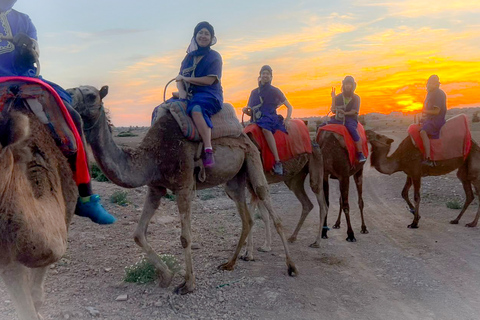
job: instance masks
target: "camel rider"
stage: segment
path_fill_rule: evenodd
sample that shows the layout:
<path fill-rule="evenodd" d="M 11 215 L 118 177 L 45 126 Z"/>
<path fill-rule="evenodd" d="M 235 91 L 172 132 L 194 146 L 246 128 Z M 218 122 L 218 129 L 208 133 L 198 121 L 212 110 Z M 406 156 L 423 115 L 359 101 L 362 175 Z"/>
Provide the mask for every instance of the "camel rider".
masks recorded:
<path fill-rule="evenodd" d="M 284 95 L 281 90 L 271 85 L 273 74 L 272 68 L 265 64 L 260 71 L 260 75 L 258 79 L 258 87 L 251 92 L 247 106 L 242 111 L 252 117 L 252 122 L 256 123 L 261 128 L 270 149 L 274 156 L 275 162 L 273 169 L 274 173 L 278 175 L 283 175 L 283 167 L 280 161 L 276 144 L 273 134 L 278 130 L 287 133 L 286 126 L 291 118 L 293 108 Z M 284 104 L 288 108 L 287 117 L 284 121 L 283 116 L 277 114 L 277 109 Z"/>
<path fill-rule="evenodd" d="M 38 54 L 38 46 L 36 45 L 37 35 L 36 29 L 30 19 L 27 15 L 12 9 L 17 0 L 0 0 L 0 37 L 13 38 L 11 42 L 4 40 L 0 41 L 0 77 L 18 76 L 29 77 L 35 77 L 36 69 L 34 65 L 35 59 Z M 92 190 L 90 177 L 88 171 L 88 164 L 84 163 L 85 168 L 81 170 L 85 173 L 81 180 L 87 183 L 81 183 L 77 182 L 79 194 L 75 214 L 86 217 L 99 224 L 112 224 L 117 220 L 105 210 L 100 203 L 99 195 L 93 194 Z M 39 78 L 53 87 L 63 101 L 77 128 L 83 142 L 85 141 L 83 136 L 82 123 L 80 116 L 71 106 L 71 96 L 61 87 L 40 77 Z M 75 168 L 76 159 L 76 155 L 68 157 L 70 165 Z M 36 47 L 36 51 L 31 49 Z"/>
<path fill-rule="evenodd" d="M 431 75 L 428 80 L 426 85 L 427 95 L 424 102 L 424 106 L 422 111 L 423 115 L 422 120 L 422 125 L 420 129 L 420 133 L 424 146 L 426 159 L 422 163 L 428 166 L 434 166 L 434 162 L 430 159 L 430 138 L 434 139 L 438 139 L 440 134 L 440 130 L 445 123 L 446 109 L 446 95 L 444 91 L 439 88 L 440 84 L 439 77 L 436 75 Z"/>
<path fill-rule="evenodd" d="M 350 134 L 355 143 L 357 154 L 357 160 L 361 163 L 367 161 L 362 151 L 362 143 L 357 129 L 358 123 L 358 117 L 360 106 L 360 97 L 356 94 L 354 92 L 356 88 L 356 82 L 352 76 L 346 76 L 342 82 L 342 93 L 335 95 L 335 88 L 333 88 L 331 93 L 332 101 L 331 111 L 336 114 L 328 123 L 331 124 L 341 124 L 345 126 Z"/>

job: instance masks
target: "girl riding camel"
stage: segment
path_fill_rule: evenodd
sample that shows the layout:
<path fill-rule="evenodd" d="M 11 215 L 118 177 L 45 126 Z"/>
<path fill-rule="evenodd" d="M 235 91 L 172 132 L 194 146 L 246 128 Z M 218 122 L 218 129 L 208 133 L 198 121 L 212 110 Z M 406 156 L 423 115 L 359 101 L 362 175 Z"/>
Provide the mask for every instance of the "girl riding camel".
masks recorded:
<path fill-rule="evenodd" d="M 243 108 L 243 112 L 251 116 L 253 121 L 261 128 L 270 149 L 274 156 L 275 162 L 273 169 L 274 173 L 278 175 L 283 175 L 283 168 L 278 153 L 275 140 L 273 134 L 278 130 L 287 133 L 286 126 L 288 126 L 288 122 L 291 118 L 293 108 L 284 95 L 281 90 L 271 85 L 273 74 L 272 68 L 265 64 L 261 69 L 258 84 L 259 86 L 251 92 L 247 107 Z M 276 109 L 283 105 L 288 108 L 287 117 L 284 121 L 283 116 L 277 114 Z"/>

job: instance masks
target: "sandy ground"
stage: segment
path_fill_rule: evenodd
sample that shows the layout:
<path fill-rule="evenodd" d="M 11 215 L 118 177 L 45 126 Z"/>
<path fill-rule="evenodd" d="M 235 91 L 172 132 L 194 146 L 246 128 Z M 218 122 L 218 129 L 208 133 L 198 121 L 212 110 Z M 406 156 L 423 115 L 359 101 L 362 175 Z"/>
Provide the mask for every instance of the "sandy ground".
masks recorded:
<path fill-rule="evenodd" d="M 134 264 L 143 254 L 131 238 L 145 198 L 146 188 L 128 189 L 129 206 L 122 207 L 107 201 L 113 192 L 123 189 L 109 183 L 94 182 L 94 188 L 104 198 L 105 206 L 120 220 L 112 226 L 99 226 L 76 216 L 70 228 L 68 253 L 50 269 L 46 284 L 46 302 L 41 311 L 45 319 L 250 319 L 413 319 L 480 319 L 480 253 L 478 249 L 480 234 L 478 228 L 465 228 L 465 223 L 472 221 L 478 206 L 478 200 L 474 201 L 459 225 L 448 224 L 460 211 L 446 208 L 446 201 L 463 198 L 462 188 L 454 173 L 440 177 L 430 177 L 423 180 L 420 229 L 407 229 L 412 218 L 399 194 L 406 178 L 403 172 L 388 176 L 379 173 L 367 163 L 364 176 L 364 194 L 366 223 L 370 234 L 361 234 L 356 192 L 351 182 L 350 205 L 357 243 L 346 242 L 345 220 L 341 219 L 343 228 L 329 231 L 329 240 L 323 240 L 319 249 L 308 248 L 318 229 L 318 207 L 309 215 L 296 243 L 289 246 L 300 273 L 295 279 L 288 276 L 280 240 L 274 235 L 272 253 L 257 252 L 253 262 L 239 261 L 233 272 L 220 271 L 215 267 L 225 262 L 232 253 L 240 232 L 240 221 L 233 204 L 219 187 L 199 192 L 194 204 L 193 221 L 194 240 L 201 247 L 193 252 L 197 289 L 193 294 L 179 296 L 172 293 L 173 288 L 183 280 L 177 275 L 171 287 L 165 289 L 153 284 L 142 285 L 122 283 L 125 267 Z M 174 201 L 165 200 L 149 228 L 149 241 L 158 252 L 173 254 L 183 263 L 178 215 Z M 301 211 L 300 204 L 284 184 L 271 185 L 271 193 L 288 235 L 293 231 Z M 0 319 L 16 319 L 14 308 L 4 286 L 0 282 Z M 396 139 L 394 148 L 405 135 L 403 126 L 383 128 L 378 131 Z M 257 220 L 253 231 L 257 247 L 262 243 L 264 230 L 261 221 Z M 328 224 L 333 226 L 338 210 L 338 201 L 332 201 Z M 332 180 L 331 199 L 338 199 L 338 184 Z M 480 141 L 480 128 L 473 126 L 475 141 Z M 128 294 L 127 301 L 116 301 L 117 296 Z M 117 139 L 127 144 L 130 138 Z M 314 195 L 309 193 L 314 204 Z"/>

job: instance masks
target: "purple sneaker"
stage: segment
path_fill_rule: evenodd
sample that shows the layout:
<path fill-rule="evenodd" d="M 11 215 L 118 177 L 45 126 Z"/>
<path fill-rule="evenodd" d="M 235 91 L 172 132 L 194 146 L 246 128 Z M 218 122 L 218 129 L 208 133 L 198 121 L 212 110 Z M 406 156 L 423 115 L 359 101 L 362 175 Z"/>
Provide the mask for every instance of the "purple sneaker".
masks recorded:
<path fill-rule="evenodd" d="M 203 164 L 205 168 L 210 168 L 214 166 L 215 164 L 215 162 L 213 154 L 213 150 L 209 149 L 207 150 L 205 150 L 205 152 L 203 160 Z"/>

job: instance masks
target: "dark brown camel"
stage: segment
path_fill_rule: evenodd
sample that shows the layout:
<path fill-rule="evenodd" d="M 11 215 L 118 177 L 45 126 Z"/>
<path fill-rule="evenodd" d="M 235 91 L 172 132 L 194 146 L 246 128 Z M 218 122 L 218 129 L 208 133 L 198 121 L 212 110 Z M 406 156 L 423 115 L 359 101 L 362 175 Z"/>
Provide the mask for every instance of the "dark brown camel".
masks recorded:
<path fill-rule="evenodd" d="M 235 203 L 242 220 L 242 231 L 235 252 L 228 262 L 219 267 L 225 270 L 233 270 L 238 256 L 252 225 L 252 221 L 247 207 L 245 190 L 247 185 L 264 203 L 273 219 L 284 246 L 289 275 L 297 275 L 297 270 L 289 254 L 287 243 L 280 219 L 273 209 L 266 179 L 263 173 L 260 156 L 257 149 L 246 135 L 242 135 L 238 138 L 227 137 L 215 139 L 213 143 L 216 165 L 212 168 L 207 168 L 205 182 L 197 182 L 196 175 L 197 167 L 194 160 L 198 149 L 198 143 L 186 140 L 172 115 L 168 112 L 153 124 L 137 149 L 120 148 L 114 143 L 102 101 L 108 92 L 108 87 L 103 87 L 100 91 L 90 85 L 69 90 L 74 100 L 73 105 L 79 112 L 85 124 L 85 133 L 96 160 L 104 173 L 113 183 L 126 188 L 133 188 L 147 185 L 149 189 L 141 217 L 134 235 L 135 242 L 146 252 L 148 260 L 155 265 L 162 286 L 169 286 L 174 274 L 159 257 L 147 241 L 147 227 L 168 188 L 175 193 L 181 221 L 181 244 L 184 249 L 186 266 L 185 282 L 176 288 L 176 293 L 185 294 L 195 289 L 195 277 L 193 271 L 191 240 L 191 204 L 194 189 L 199 190 L 225 184 L 226 193 Z"/>
<path fill-rule="evenodd" d="M 296 241 L 299 232 L 307 216 L 314 207 L 307 194 L 304 185 L 307 175 L 310 174 L 310 187 L 317 199 L 319 210 L 320 221 L 319 223 L 320 227 L 316 242 L 310 245 L 312 247 L 319 247 L 318 242 L 327 210 L 323 188 L 323 161 L 321 149 L 316 145 L 312 147 L 312 154 L 302 154 L 288 161 L 283 162 L 284 176 L 275 175 L 269 172 L 264 172 L 269 184 L 275 183 L 284 182 L 287 186 L 296 196 L 302 206 L 302 212 L 298 223 L 292 235 L 288 240 L 292 242 Z M 265 243 L 257 250 L 267 252 L 271 250 L 271 237 L 269 216 L 262 204 L 256 201 L 255 197 L 252 197 L 250 212 L 253 213 L 257 204 L 263 221 L 265 225 Z M 253 237 L 251 231 L 248 237 L 246 251 L 242 258 L 246 260 L 253 260 Z"/>
<path fill-rule="evenodd" d="M 407 179 L 404 187 L 402 191 L 402 195 L 414 217 L 413 222 L 407 227 L 412 228 L 418 228 L 420 199 L 421 178 L 427 176 L 435 176 L 444 175 L 457 169 L 457 176 L 462 183 L 466 196 L 466 200 L 460 214 L 453 220 L 449 222 L 456 225 L 474 198 L 472 183 L 475 188 L 477 195 L 480 199 L 480 148 L 473 140 L 471 150 L 466 159 L 462 157 L 448 160 L 436 161 L 436 165 L 433 167 L 422 165 L 423 155 L 413 143 L 409 136 L 405 138 L 391 156 L 387 156 L 394 140 L 370 130 L 367 130 L 367 137 L 372 147 L 371 164 L 380 172 L 389 175 L 399 171 L 404 171 L 407 175 Z M 480 214 L 480 206 L 474 220 L 470 223 L 466 224 L 467 227 L 476 227 Z M 409 199 L 409 190 L 413 183 L 414 189 L 414 206 Z"/>
<path fill-rule="evenodd" d="M 358 203 L 361 215 L 362 224 L 360 232 L 364 234 L 369 233 L 365 224 L 363 211 L 364 205 L 362 194 L 362 189 L 363 169 L 364 163 L 357 163 L 352 167 L 350 164 L 349 156 L 342 135 L 327 131 L 322 131 L 318 136 L 318 143 L 322 151 L 324 168 L 324 180 L 323 187 L 328 207 L 329 205 L 329 178 L 336 179 L 339 181 L 340 193 L 340 211 L 336 222 L 333 228 L 340 228 L 341 211 L 345 214 L 347 225 L 347 236 L 346 240 L 350 242 L 355 242 L 356 240 L 350 221 L 349 206 L 349 178 L 353 175 L 357 190 L 358 196 Z M 322 238 L 328 238 L 327 233 L 328 229 L 327 224 L 327 218 L 325 218 L 322 233 Z"/>

